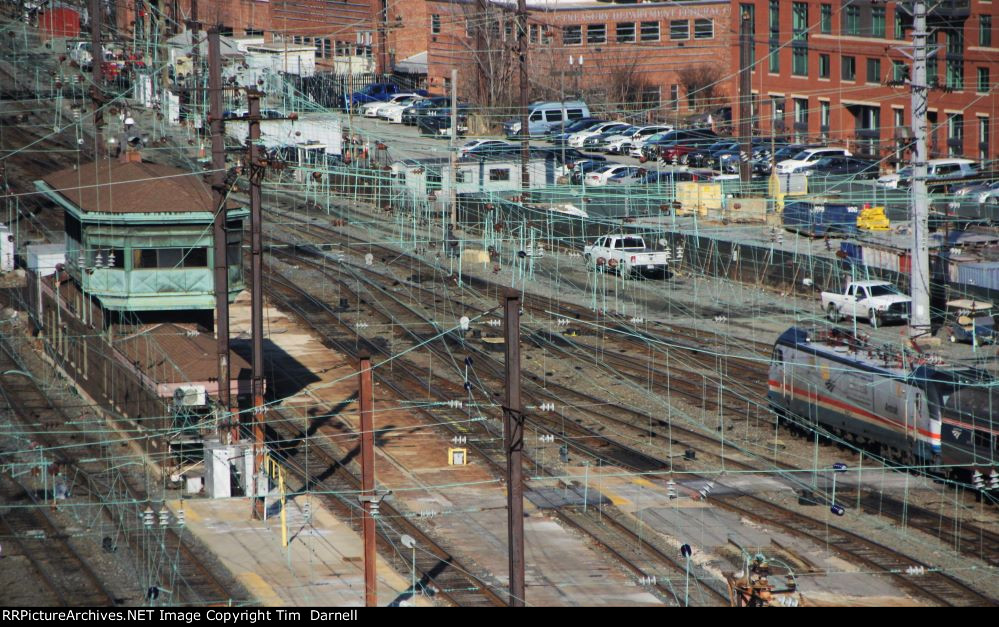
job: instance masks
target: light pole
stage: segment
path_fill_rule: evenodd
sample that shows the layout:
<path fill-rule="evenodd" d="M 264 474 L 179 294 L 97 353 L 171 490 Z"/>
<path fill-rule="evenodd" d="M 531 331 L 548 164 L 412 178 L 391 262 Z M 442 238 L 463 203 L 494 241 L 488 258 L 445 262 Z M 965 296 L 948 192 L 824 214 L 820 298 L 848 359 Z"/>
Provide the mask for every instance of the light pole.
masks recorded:
<path fill-rule="evenodd" d="M 415 604 L 416 592 L 416 565 L 415 561 L 416 545 L 416 540 L 406 533 L 400 537 L 401 543 L 407 548 L 411 548 L 411 586 L 413 603 Z"/>

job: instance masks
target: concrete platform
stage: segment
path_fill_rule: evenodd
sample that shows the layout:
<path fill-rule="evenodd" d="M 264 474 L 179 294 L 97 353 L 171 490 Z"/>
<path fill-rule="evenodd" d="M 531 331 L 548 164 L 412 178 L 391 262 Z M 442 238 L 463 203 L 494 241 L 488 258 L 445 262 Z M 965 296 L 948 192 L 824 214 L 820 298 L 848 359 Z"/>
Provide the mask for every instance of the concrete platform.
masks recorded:
<path fill-rule="evenodd" d="M 250 520 L 251 502 L 244 498 L 220 500 L 185 500 L 183 504 L 187 529 L 213 550 L 219 560 L 262 606 L 364 606 L 364 588 L 363 548 L 361 538 L 319 504 L 318 500 L 302 497 L 289 503 L 288 520 L 289 547 L 282 547 L 281 525 L 279 516 L 265 521 Z M 396 572 L 379 557 L 378 570 L 378 604 L 399 603 L 411 581 Z M 416 597 L 415 605 L 433 605 L 432 601 L 424 597 Z M 415 604 L 406 593 L 402 604 Z M 175 513 L 180 502 L 167 503 Z M 309 517 L 305 511 L 305 503 L 309 503 Z"/>
<path fill-rule="evenodd" d="M 467 466 L 448 466 L 447 450 L 452 445 L 442 429 L 428 428 L 427 419 L 409 408 L 427 399 L 409 398 L 403 401 L 376 382 L 374 389 L 374 417 L 376 428 L 376 470 L 378 487 L 392 490 L 391 503 L 403 512 L 432 514 L 420 524 L 445 543 L 464 566 L 504 595 L 508 586 L 506 489 L 483 461 L 472 455 Z M 641 587 L 632 576 L 600 550 L 558 524 L 530 503 L 525 503 L 525 532 L 527 604 L 532 606 L 661 605 L 661 601 Z M 311 332 L 265 302 L 264 322 L 267 355 L 275 369 L 290 368 L 307 370 L 312 381 L 291 396 L 280 400 L 282 411 L 318 428 L 304 446 L 321 446 L 341 458 L 358 445 L 359 411 L 353 398 L 357 389 L 357 364 L 322 346 Z M 321 576 L 312 581 L 273 581 L 259 593 L 309 603 Z M 234 336 L 249 332 L 250 312 L 246 293 L 231 307 L 231 328 Z M 359 550 L 342 550 L 340 543 L 360 547 L 357 535 L 335 526 L 321 529 L 326 534 L 335 534 L 341 555 L 360 555 Z M 339 569 L 329 584 L 345 599 L 359 593 L 350 577 Z M 246 518 L 247 507 L 236 507 L 240 514 L 232 529 L 259 534 Z M 225 540 L 239 543 L 230 549 L 245 560 L 251 553 L 239 550 L 243 538 Z M 228 527 L 205 519 L 221 533 Z M 401 589 L 387 579 L 385 585 L 391 590 Z M 251 573 L 255 567 L 247 563 L 242 570 Z M 342 564 L 333 557 L 331 565 L 341 569 Z M 375 364 L 376 372 L 390 367 Z M 226 521 L 224 508 L 218 515 Z"/>

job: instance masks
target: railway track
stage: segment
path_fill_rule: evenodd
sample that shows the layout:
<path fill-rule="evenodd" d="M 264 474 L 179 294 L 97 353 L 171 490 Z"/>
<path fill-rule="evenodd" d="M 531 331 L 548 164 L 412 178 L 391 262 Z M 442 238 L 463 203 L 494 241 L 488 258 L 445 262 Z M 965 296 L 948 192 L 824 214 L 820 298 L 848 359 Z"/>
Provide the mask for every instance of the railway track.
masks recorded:
<path fill-rule="evenodd" d="M 933 579 L 938 582 L 930 585 L 938 585 L 942 589 L 948 587 L 953 592 L 958 603 L 970 598 L 968 592 L 961 593 L 960 590 L 971 590 L 943 573 L 933 572 Z M 606 459 L 611 459 L 623 467 L 640 471 L 647 471 L 650 467 L 645 463 L 637 463 L 623 459 L 621 453 L 614 454 L 612 458 L 604 452 L 595 452 L 596 456 Z M 913 565 L 913 562 L 900 557 L 894 552 L 884 547 L 880 547 L 881 555 L 880 564 L 903 563 Z M 604 439 L 604 446 L 599 448 L 616 447 L 620 450 L 628 448 L 597 434 L 590 434 L 574 437 L 574 442 L 581 441 L 584 437 Z M 624 453 L 623 457 L 627 458 L 638 453 L 636 459 L 651 460 L 648 455 L 631 450 Z M 844 544 L 836 549 L 849 559 L 852 555 L 850 551 L 851 545 Z M 889 570 L 889 575 L 898 578 L 900 583 L 908 589 L 912 589 L 910 584 L 905 578 Z M 401 324 L 400 314 L 388 314 L 382 313 L 395 324 Z M 767 517 L 743 510 L 744 514 L 766 523 Z M 868 544 L 857 550 L 863 552 L 874 550 Z M 980 603 L 989 601 L 984 597 L 980 595 L 973 602 Z M 420 320 L 418 324 L 429 324 L 433 327 L 433 323 L 425 320 Z M 941 603 L 945 603 L 946 596 L 942 594 L 938 596 Z M 802 515 L 788 511 L 787 516 L 800 516 Z M 414 312 L 407 305 L 401 308 L 410 311 L 411 316 Z M 859 554 L 858 558 L 872 559 Z M 836 530 L 841 533 L 850 534 L 844 530 Z M 348 289 L 345 285 L 341 285 L 341 290 Z M 660 462 L 658 467 L 663 468 L 664 464 Z M 358 294 L 354 294 L 357 299 L 362 297 Z M 768 507 L 774 507 L 770 503 Z"/>
<path fill-rule="evenodd" d="M 675 560 L 666 556 L 665 552 L 652 548 L 648 541 L 623 524 L 612 527 L 609 522 L 595 524 L 588 515 L 571 513 L 566 509 L 552 507 L 559 517 L 565 516 L 568 523 L 587 534 L 624 562 L 625 566 L 643 578 L 656 573 L 671 572 L 675 575 L 683 574 L 684 570 Z M 324 336 L 324 341 L 332 348 L 349 355 L 364 350 L 387 356 L 382 347 L 361 336 L 357 336 L 358 348 L 345 339 L 338 339 L 330 333 L 339 320 L 330 316 L 329 309 L 296 284 L 279 279 L 280 288 L 271 284 L 272 295 L 296 312 L 315 330 Z M 502 447 L 502 433 L 496 431 L 489 421 L 472 421 L 467 414 L 456 420 L 442 419 L 440 412 L 423 412 L 430 420 L 454 434 L 467 437 L 469 446 L 490 466 L 496 476 L 503 476 L 505 469 L 505 453 Z M 383 377 L 376 373 L 380 383 L 389 387 L 401 398 L 415 398 L 426 394 L 427 389 L 421 373 L 405 360 L 395 360 L 392 377 Z M 429 388 L 440 400 L 452 399 L 463 394 L 465 390 L 460 386 L 449 388 L 438 381 Z M 715 588 L 704 583 L 708 603 L 725 604 L 728 596 L 714 592 Z M 634 546 L 647 548 L 640 566 L 627 556 Z M 603 441 L 587 444 L 577 441 L 578 446 L 588 449 L 592 455 L 598 456 L 597 448 L 606 446 Z M 654 585 L 665 598 L 676 598 L 674 593 L 661 583 Z M 634 464 L 641 454 L 635 451 L 623 452 Z M 295 298 L 309 302 L 311 313 L 295 302 Z M 534 463 L 528 458 L 526 465 L 540 468 L 549 474 L 555 474 Z M 418 571 L 424 572 L 424 564 L 417 564 Z M 326 315 L 317 318 L 316 314 L 324 311 Z M 646 463 L 659 464 L 646 458 Z"/>
<path fill-rule="evenodd" d="M 42 596 L 46 589 L 52 596 L 44 600 L 45 605 L 66 607 L 115 606 L 120 603 L 92 567 L 90 561 L 80 553 L 47 510 L 47 505 L 40 502 L 34 492 L 10 474 L 5 473 L 0 478 L 0 531 L 4 539 L 4 557 L 9 558 L 20 555 L 29 561 L 41 586 L 35 591 Z M 18 605 L 40 604 L 43 599 L 37 597 L 17 600 Z M 32 573 L 24 572 L 23 576 L 30 577 Z"/>
<path fill-rule="evenodd" d="M 135 582 L 136 598 L 142 598 L 147 590 L 140 587 L 148 580 L 148 585 L 173 591 L 172 601 L 189 605 L 207 605 L 240 602 L 248 596 L 235 583 L 206 567 L 203 562 L 202 549 L 185 529 L 172 526 L 157 530 L 154 536 L 135 530 L 142 518 L 142 510 L 149 504 L 151 495 L 139 487 L 147 478 L 141 470 L 134 474 L 135 464 L 124 464 L 112 471 L 107 444 L 114 439 L 113 432 L 103 432 L 99 437 L 110 438 L 102 444 L 92 441 L 93 436 L 80 431 L 77 425 L 49 395 L 34 376 L 0 376 L 0 388 L 14 418 L 41 448 L 45 456 L 60 467 L 74 482 L 74 498 L 97 504 L 123 532 L 124 541 L 141 561 L 135 564 L 138 576 Z M 28 373 L 28 369 L 11 348 L 6 339 L 0 338 L 0 372 Z M 49 433 L 49 427 L 58 427 Z"/>

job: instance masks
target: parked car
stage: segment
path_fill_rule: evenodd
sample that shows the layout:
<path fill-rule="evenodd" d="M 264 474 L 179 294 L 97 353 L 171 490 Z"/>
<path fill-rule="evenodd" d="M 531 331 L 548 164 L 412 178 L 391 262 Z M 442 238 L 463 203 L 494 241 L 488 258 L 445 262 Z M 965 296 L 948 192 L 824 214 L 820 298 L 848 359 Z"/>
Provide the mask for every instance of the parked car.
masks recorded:
<path fill-rule="evenodd" d="M 601 161 L 584 159 L 573 162 L 570 177 L 570 183 L 577 185 L 583 184 L 584 177 L 591 172 L 599 168 L 605 167 L 606 161 Z"/>
<path fill-rule="evenodd" d="M 996 343 L 994 308 L 993 303 L 985 301 L 977 301 L 969 299 L 959 299 L 947 302 L 943 326 L 938 333 L 952 343 L 965 342 L 978 346 L 988 343 Z"/>
<path fill-rule="evenodd" d="M 406 92 L 404 93 L 397 93 L 392 95 L 383 101 L 374 101 L 363 104 L 358 107 L 358 113 L 366 117 L 378 117 L 380 110 L 385 107 L 405 101 L 408 102 L 415 98 L 422 98 L 419 94 Z"/>
<path fill-rule="evenodd" d="M 451 137 L 451 107 L 430 108 L 419 120 L 417 125 L 421 134 L 447 137 Z M 467 133 L 467 116 L 470 106 L 466 104 L 459 104 L 456 117 L 458 125 L 457 133 L 459 137 Z"/>
<path fill-rule="evenodd" d="M 586 150 L 601 152 L 605 152 L 607 143 L 611 137 L 618 137 L 622 132 L 627 132 L 636 128 L 630 125 L 625 124 L 620 128 L 616 128 L 607 129 L 597 134 L 589 136 L 584 139 L 582 148 Z"/>
<path fill-rule="evenodd" d="M 635 185 L 640 183 L 647 174 L 647 169 L 629 165 L 626 169 L 619 170 L 607 178 L 606 185 Z"/>
<path fill-rule="evenodd" d="M 401 123 L 401 119 L 403 110 L 417 101 L 424 99 L 423 95 L 411 94 L 388 102 L 381 106 L 377 107 L 376 114 L 379 118 L 390 122 Z"/>
<path fill-rule="evenodd" d="M 579 101 L 568 101 L 566 102 L 537 102 L 530 105 L 528 111 L 528 134 L 532 137 L 542 137 L 548 129 L 557 124 L 590 116 L 590 112 L 585 102 Z M 503 122 L 504 133 L 508 136 L 518 135 L 521 131 L 521 121 L 519 117 Z"/>
<path fill-rule="evenodd" d="M 815 148 L 806 148 L 790 158 L 777 162 L 777 174 L 789 174 L 794 173 L 825 157 L 832 156 L 852 156 L 852 153 L 844 148 L 832 147 L 819 147 Z"/>
<path fill-rule="evenodd" d="M 876 179 L 880 171 L 878 162 L 843 156 L 827 156 L 804 166 L 799 171 L 807 176 L 849 176 L 859 179 Z"/>
<path fill-rule="evenodd" d="M 503 140 L 489 139 L 478 139 L 467 142 L 459 148 L 459 157 L 467 157 L 472 155 L 489 154 L 495 154 L 507 152 L 511 152 L 521 149 L 519 145 L 515 143 Z"/>
<path fill-rule="evenodd" d="M 398 86 L 393 83 L 375 83 L 366 86 L 362 89 L 353 93 L 348 96 L 345 96 L 344 107 L 349 108 L 357 107 L 367 103 L 379 101 L 386 101 L 392 96 L 402 91 Z M 414 93 L 424 96 L 428 95 L 425 90 L 418 90 Z"/>
<path fill-rule="evenodd" d="M 675 129 L 669 129 L 660 131 L 634 139 L 632 140 L 630 149 L 625 153 L 630 156 L 638 158 L 641 158 L 643 154 L 643 149 L 646 144 L 654 143 L 665 137 L 669 133 Z"/>
<path fill-rule="evenodd" d="M 893 284 L 883 281 L 852 281 L 847 284 L 842 293 L 828 292 L 821 292 L 822 306 L 831 322 L 838 323 L 844 316 L 851 317 L 867 318 L 871 326 L 876 328 L 884 322 L 892 320 L 909 320 L 912 299 L 900 293 Z"/>
<path fill-rule="evenodd" d="M 816 145 L 794 144 L 776 144 L 772 157 L 769 149 L 763 148 L 760 155 L 751 161 L 753 173 L 757 175 L 768 175 L 771 173 L 772 165 L 791 158 L 807 148 L 820 147 Z"/>
<path fill-rule="evenodd" d="M 402 123 L 406 125 L 418 125 L 419 120 L 428 114 L 429 111 L 450 105 L 450 98 L 445 96 L 438 96 L 423 99 L 415 102 L 403 110 L 402 117 Z"/>
<path fill-rule="evenodd" d="M 666 161 L 679 161 L 685 155 L 697 148 L 708 146 L 720 139 L 711 129 L 704 128 L 700 129 L 681 129 L 670 131 L 661 135 L 655 135 L 643 144 L 640 157 L 647 161 L 661 158 Z"/>
<path fill-rule="evenodd" d="M 583 144 L 586 138 L 598 135 L 608 130 L 624 130 L 629 125 L 618 122 L 605 122 L 593 126 L 585 130 L 579 131 L 574 133 L 569 136 L 567 142 L 570 147 L 583 148 Z"/>
<path fill-rule="evenodd" d="M 601 167 L 588 173 L 584 179 L 586 186 L 602 186 L 607 184 L 610 177 L 622 172 L 637 172 L 638 167 L 621 164 L 605 164 Z"/>
<path fill-rule="evenodd" d="M 660 132 L 666 132 L 673 130 L 671 126 L 665 125 L 654 125 L 650 126 L 631 127 L 616 135 L 609 136 L 602 150 L 612 154 L 628 154 L 635 142 Z"/>
<path fill-rule="evenodd" d="M 585 266 L 588 271 L 597 270 L 613 270 L 625 277 L 643 274 L 664 274 L 668 271 L 669 252 L 648 246 L 642 236 L 621 234 L 600 237 L 593 244 L 585 246 L 583 256 Z"/>
<path fill-rule="evenodd" d="M 979 173 L 978 164 L 973 160 L 958 158 L 931 159 L 927 164 L 927 182 L 937 182 L 952 179 L 957 179 L 974 176 Z M 907 187 L 911 184 L 912 168 L 908 165 L 895 173 L 878 178 L 878 183 L 886 187 L 892 188 Z"/>
<path fill-rule="evenodd" d="M 550 142 L 557 146 L 564 145 L 568 145 L 568 140 L 574 133 L 585 130 L 600 124 L 606 123 L 606 120 L 592 117 L 587 117 L 575 121 L 569 124 L 564 124 L 559 127 L 561 130 L 554 132 L 548 137 Z"/>

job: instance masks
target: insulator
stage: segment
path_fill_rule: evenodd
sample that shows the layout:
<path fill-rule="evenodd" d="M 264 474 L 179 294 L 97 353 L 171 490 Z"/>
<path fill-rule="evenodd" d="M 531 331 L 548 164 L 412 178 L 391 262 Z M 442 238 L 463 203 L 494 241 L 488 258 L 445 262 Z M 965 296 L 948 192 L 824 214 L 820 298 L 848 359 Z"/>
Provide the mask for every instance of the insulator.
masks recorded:
<path fill-rule="evenodd" d="M 162 527 L 168 526 L 169 522 L 170 514 L 168 510 L 164 508 L 159 513 L 159 525 Z"/>
<path fill-rule="evenodd" d="M 999 474 L 993 469 L 990 474 L 989 483 L 989 489 L 994 490 L 999 488 Z"/>
<path fill-rule="evenodd" d="M 498 327 L 502 325 L 502 321 L 498 319 L 491 319 L 488 321 L 488 325 L 494 327 Z"/>
<path fill-rule="evenodd" d="M 447 405 L 450 409 L 451 408 L 459 409 L 463 407 L 463 402 L 460 400 L 449 400 L 448 402 L 447 400 Z"/>
<path fill-rule="evenodd" d="M 155 513 L 151 507 L 152 506 L 148 506 L 143 512 L 142 517 L 144 525 L 148 526 L 152 526 L 154 522 L 155 517 Z"/>
<path fill-rule="evenodd" d="M 649 576 L 644 576 L 639 578 L 639 584 L 642 585 L 655 586 L 657 582 L 656 576 L 653 575 Z"/>
<path fill-rule="evenodd" d="M 466 444 L 467 440 L 467 436 L 454 436 L 451 441 L 455 444 L 457 445 L 461 445 Z"/>
<path fill-rule="evenodd" d="M 674 499 L 678 497 L 677 486 L 676 482 L 672 479 L 667 480 L 667 495 L 669 499 Z"/>
<path fill-rule="evenodd" d="M 365 260 L 365 265 L 370 266 L 374 265 L 373 264 L 373 254 L 371 253 L 367 253 L 364 258 Z"/>
<path fill-rule="evenodd" d="M 632 317 L 629 321 L 633 324 L 641 324 L 645 323 L 644 318 L 638 317 Z"/>
<path fill-rule="evenodd" d="M 186 521 L 185 518 L 185 511 L 182 509 L 176 513 L 176 518 L 178 526 L 184 526 Z"/>

